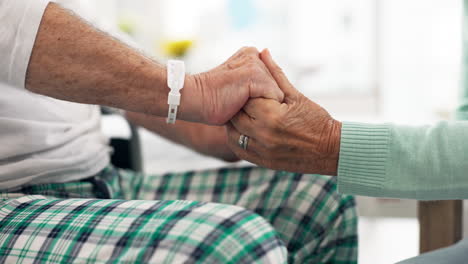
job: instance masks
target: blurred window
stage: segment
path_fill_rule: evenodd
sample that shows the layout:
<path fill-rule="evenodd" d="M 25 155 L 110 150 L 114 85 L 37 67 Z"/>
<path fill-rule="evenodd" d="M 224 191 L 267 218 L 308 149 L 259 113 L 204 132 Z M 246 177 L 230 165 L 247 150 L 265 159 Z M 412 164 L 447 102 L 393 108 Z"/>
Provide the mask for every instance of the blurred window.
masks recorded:
<path fill-rule="evenodd" d="M 438 87 L 443 84 L 454 86 L 457 80 L 453 78 L 459 52 L 454 43 L 459 41 L 459 25 L 455 24 L 461 16 L 461 1 L 427 0 L 414 0 L 410 2 L 403 0 L 199 0 L 100 0 L 100 13 L 115 12 L 116 22 L 121 29 L 132 35 L 143 48 L 161 62 L 173 55 L 183 56 L 191 72 L 205 71 L 221 63 L 242 46 L 252 45 L 261 48 L 269 48 L 276 59 L 284 69 L 291 80 L 305 95 L 324 106 L 333 113 L 350 115 L 386 113 L 395 107 L 392 100 L 392 93 L 389 89 L 401 92 L 397 87 L 413 87 L 412 93 L 417 96 L 422 92 L 417 88 L 428 80 L 419 75 L 419 70 L 443 66 L 439 71 L 423 76 L 439 76 Z M 445 101 L 452 103 L 453 91 L 450 96 L 442 95 Z M 414 63 L 406 75 L 401 70 Z M 421 112 L 427 112 L 426 106 L 420 105 Z M 409 104 L 415 100 L 407 96 Z M 448 72 L 444 76 L 437 73 Z"/>

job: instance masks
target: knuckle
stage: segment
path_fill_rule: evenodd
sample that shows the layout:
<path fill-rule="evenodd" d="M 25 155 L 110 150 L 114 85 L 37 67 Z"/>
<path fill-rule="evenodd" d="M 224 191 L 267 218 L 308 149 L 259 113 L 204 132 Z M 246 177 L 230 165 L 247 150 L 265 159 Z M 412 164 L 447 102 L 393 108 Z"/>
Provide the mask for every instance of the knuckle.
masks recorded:
<path fill-rule="evenodd" d="M 276 113 L 272 112 L 268 112 L 267 115 L 267 119 L 268 125 L 270 130 L 275 131 L 281 128 L 282 126 L 282 119 L 280 115 Z"/>
<path fill-rule="evenodd" d="M 257 48 L 256 48 L 252 46 L 246 46 L 242 48 L 242 52 L 243 51 L 246 53 L 258 53 L 258 52 Z"/>
<path fill-rule="evenodd" d="M 258 60 L 259 60 L 259 52 L 256 48 L 252 47 L 245 47 L 241 49 L 240 54 L 241 55 L 240 57 L 245 59 L 253 61 Z"/>
<path fill-rule="evenodd" d="M 236 66 L 233 62 L 229 61 L 225 63 L 226 67 L 230 70 L 232 70 L 236 68 Z"/>

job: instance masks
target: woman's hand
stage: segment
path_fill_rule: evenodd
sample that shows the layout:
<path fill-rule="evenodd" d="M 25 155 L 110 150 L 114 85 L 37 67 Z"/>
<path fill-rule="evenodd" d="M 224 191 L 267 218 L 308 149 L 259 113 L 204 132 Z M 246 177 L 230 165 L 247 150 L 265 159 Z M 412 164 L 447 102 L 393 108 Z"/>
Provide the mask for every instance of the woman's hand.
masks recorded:
<path fill-rule="evenodd" d="M 193 128 L 193 132 L 191 135 L 191 144 L 189 147 L 195 151 L 201 154 L 228 162 L 236 162 L 240 160 L 234 152 L 230 148 L 228 145 L 228 139 L 226 129 L 224 126 L 211 126 L 199 124 L 195 124 Z"/>
<path fill-rule="evenodd" d="M 260 98 L 250 100 L 239 114 L 233 118 L 228 126 L 229 144 L 232 150 L 241 158 L 267 168 L 304 173 L 314 173 L 328 175 L 336 175 L 339 155 L 341 124 L 330 116 L 327 111 L 304 96 L 293 87 L 281 69 L 273 60 L 269 52 L 266 50 L 261 53 L 261 58 L 285 95 L 284 103 L 273 100 Z M 238 142 L 241 134 L 249 137 L 247 151 L 240 147 Z"/>
<path fill-rule="evenodd" d="M 178 120 L 174 125 L 165 123 L 167 119 L 134 112 L 126 112 L 126 116 L 129 121 L 134 124 L 142 127 L 178 144 L 182 145 L 202 154 L 230 162 L 238 161 L 239 159 L 227 145 L 227 133 L 225 127 L 221 126 L 211 126 L 198 123 L 194 123 Z"/>
<path fill-rule="evenodd" d="M 210 71 L 188 77 L 187 84 L 190 87 L 196 87 L 196 89 L 190 89 L 182 97 L 183 102 L 181 108 L 191 109 L 196 116 L 185 118 L 188 120 L 200 122 L 211 125 L 225 125 L 241 109 L 250 98 L 267 98 L 276 100 L 282 102 L 284 98 L 283 93 L 260 58 L 260 54 L 256 48 L 248 47 L 240 50 L 223 64 Z"/>

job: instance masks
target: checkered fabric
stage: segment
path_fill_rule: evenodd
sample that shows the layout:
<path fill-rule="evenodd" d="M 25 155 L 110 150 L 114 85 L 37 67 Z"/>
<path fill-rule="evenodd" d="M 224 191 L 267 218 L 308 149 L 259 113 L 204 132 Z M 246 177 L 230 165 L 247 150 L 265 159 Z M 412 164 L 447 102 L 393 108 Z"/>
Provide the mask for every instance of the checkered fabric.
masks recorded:
<path fill-rule="evenodd" d="M 59 184 L 46 184 L 7 190 L 0 192 L 0 263 L 287 263 L 357 263 L 357 221 L 354 198 L 337 194 L 335 179 L 330 177 L 279 172 L 258 168 L 227 169 L 159 175 L 145 175 L 109 167 L 96 176 L 82 181 Z"/>

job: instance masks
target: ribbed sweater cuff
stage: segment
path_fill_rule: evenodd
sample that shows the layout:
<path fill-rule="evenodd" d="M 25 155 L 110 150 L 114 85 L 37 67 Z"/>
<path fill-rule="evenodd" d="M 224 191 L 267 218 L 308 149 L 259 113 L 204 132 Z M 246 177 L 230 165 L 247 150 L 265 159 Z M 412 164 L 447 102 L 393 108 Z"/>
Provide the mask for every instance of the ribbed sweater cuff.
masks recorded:
<path fill-rule="evenodd" d="M 390 125 L 379 125 L 356 123 L 344 122 L 342 129 L 340 153 L 338 172 L 338 189 L 340 193 L 356 195 L 371 196 L 383 196 L 382 189 L 385 181 L 387 164 L 389 164 L 390 140 Z"/>

